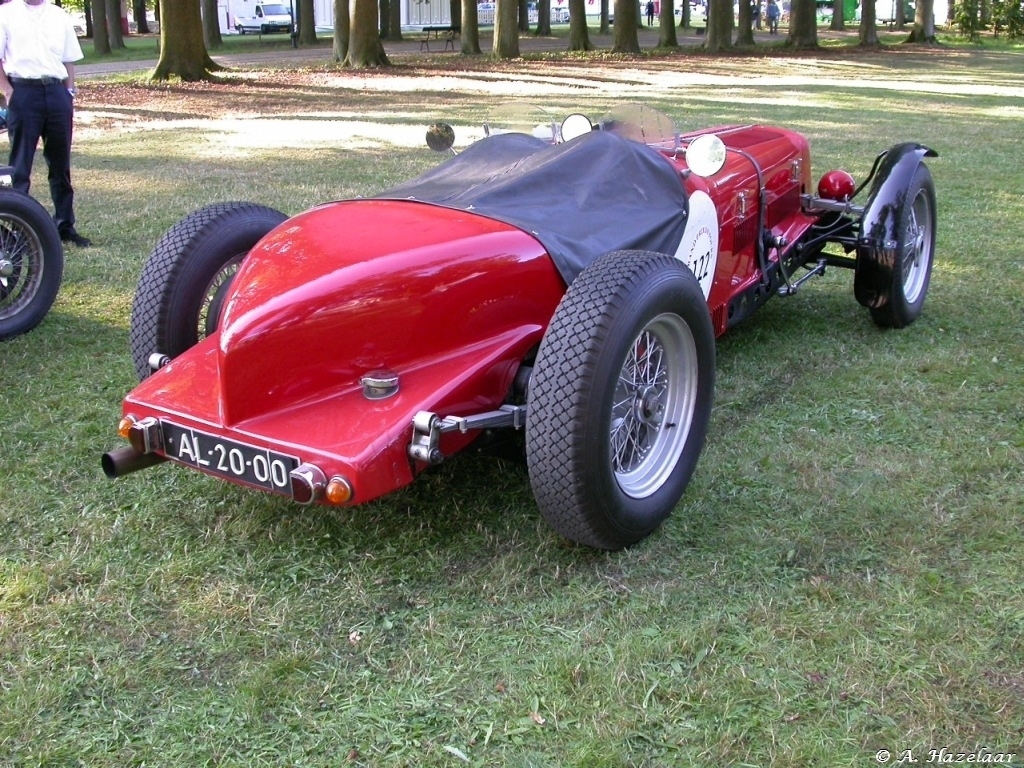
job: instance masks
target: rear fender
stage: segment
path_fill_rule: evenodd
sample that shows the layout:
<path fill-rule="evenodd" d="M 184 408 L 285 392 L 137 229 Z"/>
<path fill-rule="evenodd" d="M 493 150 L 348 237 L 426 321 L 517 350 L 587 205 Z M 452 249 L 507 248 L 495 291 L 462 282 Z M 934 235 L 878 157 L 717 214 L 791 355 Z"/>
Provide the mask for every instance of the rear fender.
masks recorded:
<path fill-rule="evenodd" d="M 868 197 L 857 243 L 857 259 L 854 283 L 855 297 L 860 304 L 867 307 L 876 306 L 887 297 L 892 280 L 892 267 L 895 262 L 899 245 L 900 224 L 907 201 L 907 192 L 914 174 L 925 157 L 938 157 L 937 152 L 919 143 L 902 143 L 892 147 L 882 159 Z"/>

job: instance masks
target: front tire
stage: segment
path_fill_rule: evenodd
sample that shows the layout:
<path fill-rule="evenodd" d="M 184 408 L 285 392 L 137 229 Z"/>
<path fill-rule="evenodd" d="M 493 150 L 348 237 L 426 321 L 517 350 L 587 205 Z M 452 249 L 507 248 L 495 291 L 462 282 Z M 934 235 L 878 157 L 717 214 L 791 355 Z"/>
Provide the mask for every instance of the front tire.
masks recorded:
<path fill-rule="evenodd" d="M 916 169 L 907 191 L 906 200 L 901 212 L 896 250 L 897 258 L 891 270 L 886 302 L 880 306 L 869 308 L 873 321 L 881 327 L 902 328 L 913 322 L 921 314 L 929 285 L 934 256 L 936 232 L 936 207 L 934 186 L 929 169 L 923 164 Z"/>
<path fill-rule="evenodd" d="M 53 305 L 61 284 L 64 262 L 63 248 L 56 225 L 46 210 L 32 197 L 12 189 L 0 189 L 0 340 L 5 340 L 30 331 L 40 323 Z"/>
<path fill-rule="evenodd" d="M 149 357 L 156 352 L 174 358 L 217 329 L 224 302 L 235 274 L 245 257 L 254 245 L 288 217 L 279 211 L 252 203 L 230 202 L 210 205 L 193 212 L 173 226 L 158 242 L 146 263 L 139 279 L 132 310 L 130 340 L 133 361 L 140 381 L 150 375 Z"/>
<path fill-rule="evenodd" d="M 529 390 L 526 435 L 530 481 L 541 513 L 557 532 L 574 541 L 600 549 L 617 550 L 644 539 L 664 521 L 679 501 L 695 469 L 704 442 L 712 406 L 715 371 L 714 334 L 704 295 L 693 273 L 674 257 L 648 252 L 625 251 L 606 254 L 584 270 L 564 296 L 540 345 Z"/>

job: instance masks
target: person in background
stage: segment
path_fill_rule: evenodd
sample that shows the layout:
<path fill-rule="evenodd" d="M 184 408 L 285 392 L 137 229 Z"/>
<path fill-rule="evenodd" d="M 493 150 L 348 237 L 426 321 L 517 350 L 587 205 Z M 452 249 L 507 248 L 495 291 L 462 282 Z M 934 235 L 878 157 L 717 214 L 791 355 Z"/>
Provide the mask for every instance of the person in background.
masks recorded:
<path fill-rule="evenodd" d="M 654 21 L 655 9 L 655 5 L 653 0 L 648 0 L 646 7 L 647 22 L 649 27 L 653 27 Z"/>
<path fill-rule="evenodd" d="M 71 148 L 74 100 L 76 93 L 74 63 L 82 58 L 83 54 L 71 19 L 64 10 L 44 0 L 10 0 L 0 5 L 0 90 L 7 103 L 7 125 L 10 148 L 9 164 L 13 167 L 12 182 L 15 189 L 28 193 L 36 148 L 42 138 L 43 155 L 48 167 L 48 181 L 55 210 L 54 217 L 62 240 L 85 248 L 92 243 L 75 229 L 74 192 L 71 181 Z"/>
<path fill-rule="evenodd" d="M 766 10 L 766 14 L 769 30 L 772 35 L 777 34 L 780 15 L 780 10 L 776 0 L 768 0 Z"/>

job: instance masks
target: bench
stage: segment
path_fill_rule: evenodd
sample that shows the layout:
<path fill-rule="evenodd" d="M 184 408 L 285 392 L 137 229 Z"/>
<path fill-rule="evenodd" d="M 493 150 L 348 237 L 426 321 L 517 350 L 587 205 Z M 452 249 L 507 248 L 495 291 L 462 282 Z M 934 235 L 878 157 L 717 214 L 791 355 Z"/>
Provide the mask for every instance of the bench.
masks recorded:
<path fill-rule="evenodd" d="M 450 48 L 454 51 L 454 38 L 461 33 L 460 25 L 448 25 L 446 26 L 426 26 L 421 29 L 425 35 L 421 43 L 420 51 L 430 50 L 429 43 L 432 35 L 435 40 L 439 40 L 444 39 L 445 43 L 444 51 Z"/>

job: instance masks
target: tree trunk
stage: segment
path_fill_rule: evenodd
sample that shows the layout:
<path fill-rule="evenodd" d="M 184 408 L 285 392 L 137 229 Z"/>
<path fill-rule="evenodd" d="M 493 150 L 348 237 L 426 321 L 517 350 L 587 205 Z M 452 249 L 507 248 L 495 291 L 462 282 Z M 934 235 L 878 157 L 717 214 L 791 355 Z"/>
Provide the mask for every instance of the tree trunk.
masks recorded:
<path fill-rule="evenodd" d="M 106 5 L 110 46 L 112 50 L 124 49 L 125 46 L 121 24 L 121 9 L 120 0 L 106 0 Z"/>
<path fill-rule="evenodd" d="M 662 0 L 659 16 L 659 35 L 658 48 L 665 48 L 678 47 L 678 41 L 675 28 L 674 17 L 674 4 L 673 0 Z M 690 0 L 680 0 L 687 7 Z"/>
<path fill-rule="evenodd" d="M 461 53 L 468 55 L 478 55 L 482 53 L 480 46 L 479 35 L 478 9 L 476 0 L 462 0 L 461 15 Z"/>
<path fill-rule="evenodd" d="M 315 14 L 313 0 L 296 0 L 296 9 L 298 16 L 298 36 L 297 40 L 299 44 L 316 45 Z M 379 46 L 378 17 L 376 2 L 370 2 L 373 7 L 372 11 L 373 33 Z"/>
<path fill-rule="evenodd" d="M 921 43 L 931 45 L 937 44 L 934 21 L 934 0 L 917 0 L 914 24 L 913 28 L 906 42 L 911 43 Z"/>
<path fill-rule="evenodd" d="M 521 32 L 529 32 L 530 30 L 528 7 L 528 0 L 518 0 L 518 30 Z"/>
<path fill-rule="evenodd" d="M 180 77 L 183 81 L 190 82 L 214 79 L 212 73 L 223 68 L 210 58 L 204 43 L 199 0 L 163 0 L 160 7 L 160 57 L 150 78 L 154 80 L 167 80 L 174 76 Z"/>
<path fill-rule="evenodd" d="M 349 0 L 334 0 L 334 27 L 332 53 L 332 60 L 340 63 L 345 61 L 348 55 L 351 23 Z"/>
<path fill-rule="evenodd" d="M 845 29 L 844 6 L 843 0 L 833 0 L 833 11 L 830 26 L 830 30 L 835 31 L 842 31 Z"/>
<path fill-rule="evenodd" d="M 600 34 L 609 34 L 610 30 L 609 9 L 609 0 L 600 0 L 600 19 L 599 30 Z"/>
<path fill-rule="evenodd" d="M 687 29 L 690 25 L 690 4 L 689 0 L 681 0 L 681 18 L 679 26 L 680 29 Z"/>
<path fill-rule="evenodd" d="M 348 53 L 344 65 L 358 69 L 362 68 L 390 66 L 390 64 L 379 37 L 378 13 L 376 0 L 353 0 Z M 309 2 L 310 10 L 313 2 Z"/>
<path fill-rule="evenodd" d="M 709 0 L 707 8 L 707 26 L 704 44 L 706 50 L 713 53 L 731 49 L 732 45 L 733 13 L 731 0 Z"/>
<path fill-rule="evenodd" d="M 752 3 L 759 0 L 739 0 L 737 18 L 738 28 L 735 44 L 738 47 L 752 47 L 755 43 L 753 35 L 753 22 Z"/>
<path fill-rule="evenodd" d="M 611 52 L 615 53 L 636 54 L 641 53 L 638 38 L 639 6 L 636 0 L 614 0 L 615 16 L 613 46 Z"/>
<path fill-rule="evenodd" d="M 792 0 L 791 7 L 790 27 L 787 39 L 787 46 L 799 49 L 814 49 L 818 48 L 817 31 L 816 5 L 814 0 Z"/>
<path fill-rule="evenodd" d="M 107 16 L 107 4 L 105 0 L 96 0 L 92 7 L 93 13 L 93 31 L 94 51 L 96 55 L 101 56 L 112 54 L 109 36 L 109 30 Z"/>
<path fill-rule="evenodd" d="M 146 4 L 145 0 L 134 0 L 132 5 L 134 18 L 136 23 L 136 34 L 149 34 L 150 32 L 146 10 Z"/>
<path fill-rule="evenodd" d="M 219 29 L 218 6 L 218 0 L 201 0 L 201 12 L 204 40 L 207 50 L 217 49 L 223 45 L 223 40 Z"/>
<path fill-rule="evenodd" d="M 551 36 L 551 0 L 540 0 L 537 4 L 538 14 L 537 26 L 535 32 L 536 36 Z"/>
<path fill-rule="evenodd" d="M 515 59 L 520 57 L 518 34 L 518 0 L 496 0 L 492 53 L 496 59 Z"/>
<path fill-rule="evenodd" d="M 586 18 L 586 9 L 585 0 L 567 0 L 570 14 L 569 43 L 568 51 L 588 51 L 594 49 L 590 41 Z"/>
<path fill-rule="evenodd" d="M 390 0 L 378 0 L 378 5 L 379 35 L 382 40 L 389 40 L 389 35 L 390 14 L 389 12 Z"/>
<path fill-rule="evenodd" d="M 401 0 L 390 0 L 388 12 L 389 13 L 388 40 L 394 42 L 399 42 L 403 40 L 401 25 Z M 453 15 L 453 23 L 457 23 L 456 21 L 457 17 Z"/>
<path fill-rule="evenodd" d="M 859 46 L 878 46 L 880 43 L 877 32 L 876 15 L 876 4 L 875 0 L 863 0 L 862 4 L 861 19 L 858 32 Z"/>

